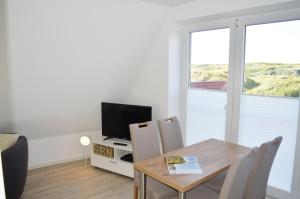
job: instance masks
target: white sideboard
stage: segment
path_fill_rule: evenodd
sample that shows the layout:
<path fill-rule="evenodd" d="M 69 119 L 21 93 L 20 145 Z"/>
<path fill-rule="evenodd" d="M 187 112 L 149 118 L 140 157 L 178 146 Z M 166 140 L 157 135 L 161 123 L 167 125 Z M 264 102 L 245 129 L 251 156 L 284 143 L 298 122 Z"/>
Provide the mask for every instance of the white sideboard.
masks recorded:
<path fill-rule="evenodd" d="M 92 139 L 92 148 L 90 158 L 91 156 L 91 165 L 95 167 L 96 167 L 110 171 L 133 178 L 134 174 L 134 172 L 133 163 L 128 162 L 120 159 L 124 155 L 132 153 L 132 145 L 130 141 L 113 138 L 106 140 L 103 139 L 106 137 L 99 137 L 101 136 Z M 113 157 L 108 157 L 98 154 L 100 153 L 95 152 L 95 146 L 99 145 L 104 146 L 110 147 L 113 151 Z M 126 144 L 126 146 L 116 145 L 113 143 L 121 143 Z"/>

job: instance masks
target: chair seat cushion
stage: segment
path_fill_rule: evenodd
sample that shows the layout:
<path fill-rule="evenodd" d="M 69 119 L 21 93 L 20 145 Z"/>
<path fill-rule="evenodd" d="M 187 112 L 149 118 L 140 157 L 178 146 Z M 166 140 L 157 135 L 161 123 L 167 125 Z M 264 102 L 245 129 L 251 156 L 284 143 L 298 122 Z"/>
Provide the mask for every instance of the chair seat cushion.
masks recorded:
<path fill-rule="evenodd" d="M 19 136 L 18 134 L 10 133 L 1 133 L 0 136 L 0 147 L 1 151 L 3 151 L 14 145 L 17 141 Z"/>

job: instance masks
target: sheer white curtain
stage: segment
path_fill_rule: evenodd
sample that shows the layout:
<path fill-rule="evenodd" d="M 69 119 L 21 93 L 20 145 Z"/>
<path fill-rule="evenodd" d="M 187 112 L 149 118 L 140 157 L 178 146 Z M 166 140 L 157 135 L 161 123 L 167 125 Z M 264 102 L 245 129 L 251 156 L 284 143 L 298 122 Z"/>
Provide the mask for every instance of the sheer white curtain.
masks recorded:
<path fill-rule="evenodd" d="M 299 101 L 297 98 L 281 98 L 271 97 L 253 96 L 243 95 L 241 102 L 240 128 L 239 141 L 240 144 L 252 147 L 257 146 L 264 142 L 272 139 L 277 136 L 283 136 L 283 140 L 272 168 L 269 180 L 269 185 L 279 188 L 288 192 L 291 192 L 293 174 L 296 143 L 299 118 L 298 120 Z"/>

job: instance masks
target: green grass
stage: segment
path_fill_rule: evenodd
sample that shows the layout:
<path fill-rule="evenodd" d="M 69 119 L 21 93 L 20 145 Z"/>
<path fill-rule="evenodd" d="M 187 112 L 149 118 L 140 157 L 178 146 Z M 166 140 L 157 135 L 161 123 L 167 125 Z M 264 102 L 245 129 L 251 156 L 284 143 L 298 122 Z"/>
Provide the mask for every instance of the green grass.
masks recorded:
<path fill-rule="evenodd" d="M 271 96 L 299 97 L 300 87 L 300 64 L 293 64 L 271 63 L 250 63 L 245 65 L 245 69 L 244 92 L 248 94 Z M 228 66 L 224 64 L 207 64 L 203 65 L 192 65 L 191 70 L 191 82 L 208 81 L 223 81 L 227 79 L 228 73 Z"/>
<path fill-rule="evenodd" d="M 227 70 L 228 66 L 224 64 L 207 64 L 205 65 L 192 65 L 191 70 L 191 78 L 192 82 L 207 81 L 216 81 L 227 80 L 227 76 L 228 76 Z"/>

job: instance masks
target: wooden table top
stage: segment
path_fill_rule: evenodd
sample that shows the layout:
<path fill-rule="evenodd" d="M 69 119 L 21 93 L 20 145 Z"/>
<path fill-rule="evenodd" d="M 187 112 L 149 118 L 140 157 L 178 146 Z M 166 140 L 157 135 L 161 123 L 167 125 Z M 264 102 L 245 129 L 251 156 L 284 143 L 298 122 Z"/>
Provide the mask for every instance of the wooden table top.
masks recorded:
<path fill-rule="evenodd" d="M 243 146 L 222 141 L 215 139 L 210 139 L 205 141 L 173 151 L 163 155 L 135 163 L 134 168 L 139 171 L 144 173 L 148 176 L 161 182 L 181 192 L 185 192 L 205 182 L 222 173 L 228 169 L 237 156 L 244 154 L 250 151 L 251 149 Z M 203 170 L 203 174 L 191 174 L 169 175 L 167 167 L 165 160 L 165 155 L 179 155 L 183 156 L 192 155 L 197 156 L 200 166 Z"/>

